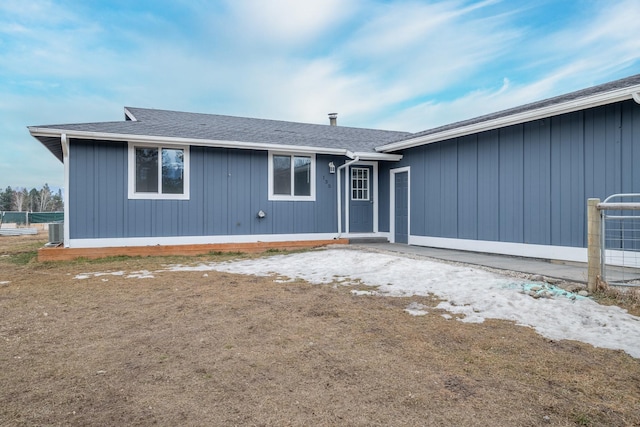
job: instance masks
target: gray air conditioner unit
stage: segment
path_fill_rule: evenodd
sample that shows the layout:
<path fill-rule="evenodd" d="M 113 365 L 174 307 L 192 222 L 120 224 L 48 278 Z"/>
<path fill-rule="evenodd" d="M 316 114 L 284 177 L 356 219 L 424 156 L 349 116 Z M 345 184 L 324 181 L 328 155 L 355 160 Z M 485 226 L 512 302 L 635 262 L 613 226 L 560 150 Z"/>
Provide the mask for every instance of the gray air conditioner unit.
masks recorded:
<path fill-rule="evenodd" d="M 64 223 L 50 223 L 48 228 L 49 234 L 49 244 L 59 244 L 63 242 L 64 236 Z"/>

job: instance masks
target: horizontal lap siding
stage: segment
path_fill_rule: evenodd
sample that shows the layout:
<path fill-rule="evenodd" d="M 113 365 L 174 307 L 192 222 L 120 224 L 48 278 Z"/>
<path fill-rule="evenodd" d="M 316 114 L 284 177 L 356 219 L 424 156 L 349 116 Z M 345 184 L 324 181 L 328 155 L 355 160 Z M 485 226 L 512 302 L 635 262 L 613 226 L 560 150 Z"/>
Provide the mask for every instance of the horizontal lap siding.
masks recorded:
<path fill-rule="evenodd" d="M 190 200 L 127 200 L 127 144 L 113 141 L 72 141 L 70 153 L 70 238 L 97 238 L 156 237 L 312 233 L 329 233 L 337 230 L 335 183 L 335 174 L 329 174 L 327 165 L 331 161 L 337 164 L 339 159 L 335 157 L 318 155 L 316 159 L 316 201 L 268 201 L 268 153 L 264 151 L 239 150 L 201 147 L 190 147 Z M 261 209 L 268 215 L 263 219 L 257 219 L 257 213 Z"/>
<path fill-rule="evenodd" d="M 592 197 L 604 198 L 613 193 L 640 191 L 640 106 L 631 101 L 614 104 L 504 128 L 406 150 L 403 159 L 397 167 L 411 166 L 411 234 L 418 236 L 445 237 L 534 244 L 586 247 L 586 199 Z"/>

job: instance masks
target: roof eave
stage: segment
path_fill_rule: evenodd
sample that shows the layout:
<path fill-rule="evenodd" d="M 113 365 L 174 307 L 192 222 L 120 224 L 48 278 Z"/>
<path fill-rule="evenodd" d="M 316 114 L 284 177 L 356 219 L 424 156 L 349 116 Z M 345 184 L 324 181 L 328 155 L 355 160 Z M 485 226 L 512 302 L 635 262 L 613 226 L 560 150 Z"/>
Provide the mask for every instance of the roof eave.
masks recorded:
<path fill-rule="evenodd" d="M 306 146 L 295 146 L 291 145 L 222 140 L 154 136 L 148 135 L 118 134 L 114 133 L 79 131 L 75 130 L 55 129 L 43 127 L 28 127 L 30 134 L 34 137 L 58 137 L 65 133 L 68 138 L 83 139 L 98 139 L 116 141 L 122 141 L 138 143 L 163 143 L 167 144 L 188 146 L 193 145 L 223 148 L 250 149 L 257 150 L 280 151 L 337 155 L 346 155 L 347 149 Z"/>
<path fill-rule="evenodd" d="M 493 119 L 422 136 L 379 146 L 375 150 L 379 152 L 390 152 L 438 142 L 467 135 L 546 118 L 557 115 L 569 113 L 576 111 L 631 99 L 640 91 L 640 85 L 618 89 L 540 108 Z"/>
<path fill-rule="evenodd" d="M 352 154 L 360 159 L 358 160 L 381 161 L 400 161 L 404 156 L 400 154 L 394 154 L 375 152 L 356 152 Z"/>

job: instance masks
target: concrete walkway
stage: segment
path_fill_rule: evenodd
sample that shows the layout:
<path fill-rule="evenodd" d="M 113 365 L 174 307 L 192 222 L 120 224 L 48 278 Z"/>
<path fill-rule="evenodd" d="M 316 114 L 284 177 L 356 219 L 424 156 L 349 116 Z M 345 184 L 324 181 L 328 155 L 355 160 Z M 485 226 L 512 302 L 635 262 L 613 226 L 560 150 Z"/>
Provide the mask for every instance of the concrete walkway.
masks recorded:
<path fill-rule="evenodd" d="M 571 282 L 586 284 L 587 280 L 587 265 L 582 263 L 555 261 L 511 256 L 464 251 L 388 243 L 360 243 L 353 246 L 360 246 L 364 248 L 373 248 L 386 251 L 427 257 L 431 258 L 482 266 L 531 274 L 535 274 Z"/>

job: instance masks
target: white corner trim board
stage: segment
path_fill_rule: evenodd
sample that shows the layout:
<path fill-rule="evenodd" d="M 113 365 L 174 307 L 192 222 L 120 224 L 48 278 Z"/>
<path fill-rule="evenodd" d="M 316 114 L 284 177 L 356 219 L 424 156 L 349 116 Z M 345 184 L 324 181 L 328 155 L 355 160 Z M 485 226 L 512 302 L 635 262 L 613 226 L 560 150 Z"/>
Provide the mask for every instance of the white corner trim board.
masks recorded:
<path fill-rule="evenodd" d="M 587 248 L 517 243 L 462 239 L 418 236 L 410 236 L 408 240 L 411 245 L 470 251 L 476 252 L 528 257 L 532 258 L 547 259 L 587 263 Z"/>

